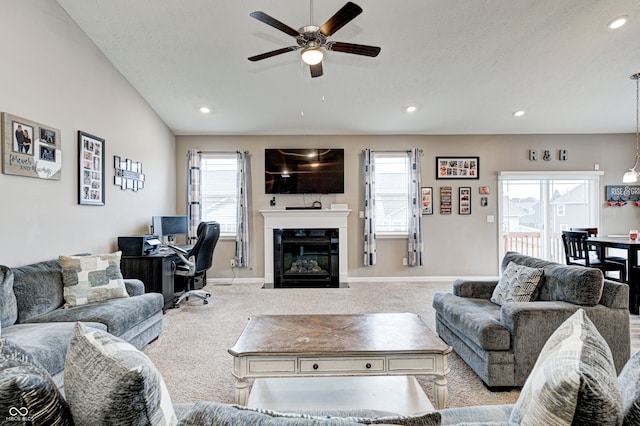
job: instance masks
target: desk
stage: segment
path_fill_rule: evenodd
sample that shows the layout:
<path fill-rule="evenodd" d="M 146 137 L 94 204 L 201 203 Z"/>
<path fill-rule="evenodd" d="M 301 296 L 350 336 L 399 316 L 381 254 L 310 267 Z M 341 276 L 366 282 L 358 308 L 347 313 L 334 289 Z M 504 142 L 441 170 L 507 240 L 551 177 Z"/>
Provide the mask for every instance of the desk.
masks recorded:
<path fill-rule="evenodd" d="M 640 268 L 637 268 L 638 264 L 638 252 L 640 249 L 640 240 L 633 241 L 626 237 L 592 237 L 587 239 L 588 243 L 595 246 L 600 252 L 600 257 L 604 259 L 604 251 L 608 248 L 615 248 L 627 250 L 627 267 L 629 290 L 629 309 L 632 314 L 639 314 L 639 297 L 640 275 Z"/>
<path fill-rule="evenodd" d="M 172 251 L 160 251 L 156 253 L 144 256 L 122 256 L 121 261 L 121 270 L 124 278 L 134 278 L 139 279 L 145 284 L 145 292 L 154 292 L 163 294 L 164 298 L 164 310 L 173 307 L 174 296 L 175 292 L 173 271 L 175 262 L 179 260 L 178 256 Z"/>

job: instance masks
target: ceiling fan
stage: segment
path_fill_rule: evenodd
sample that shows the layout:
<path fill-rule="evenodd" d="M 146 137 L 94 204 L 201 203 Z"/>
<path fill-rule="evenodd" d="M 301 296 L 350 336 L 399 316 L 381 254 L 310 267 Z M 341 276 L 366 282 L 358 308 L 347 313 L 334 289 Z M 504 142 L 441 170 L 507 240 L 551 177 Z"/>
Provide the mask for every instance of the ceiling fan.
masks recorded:
<path fill-rule="evenodd" d="M 323 76 L 322 60 L 324 56 L 323 49 L 372 57 L 376 57 L 381 51 L 380 47 L 333 41 L 328 41 L 327 38 L 331 36 L 363 11 L 361 7 L 352 2 L 348 2 L 320 27 L 313 25 L 304 26 L 296 30 L 261 11 L 252 12 L 250 16 L 291 36 L 296 39 L 297 45 L 282 48 L 247 58 L 251 61 L 258 61 L 288 52 L 303 49 L 301 55 L 304 62 L 310 66 L 311 78 Z"/>

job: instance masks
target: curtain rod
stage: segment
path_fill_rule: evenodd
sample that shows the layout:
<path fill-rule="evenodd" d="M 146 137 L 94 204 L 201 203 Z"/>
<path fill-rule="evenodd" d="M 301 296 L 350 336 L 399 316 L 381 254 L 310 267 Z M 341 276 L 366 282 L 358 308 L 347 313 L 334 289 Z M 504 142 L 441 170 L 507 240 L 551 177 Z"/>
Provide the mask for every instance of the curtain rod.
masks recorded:
<path fill-rule="evenodd" d="M 197 150 L 198 153 L 203 154 L 234 154 L 239 152 L 243 152 L 246 154 L 250 154 L 250 152 L 245 150 L 246 151 L 238 150 L 215 150 L 211 151 L 207 150 Z"/>
<path fill-rule="evenodd" d="M 384 152 L 391 153 L 398 152 L 396 153 L 405 152 L 411 152 L 412 150 L 413 149 L 399 150 L 379 150 L 371 149 L 372 152 Z M 421 150 L 420 148 L 419 151 L 422 155 L 423 152 L 422 148 Z M 363 149 L 362 152 L 364 152 L 367 150 Z"/>

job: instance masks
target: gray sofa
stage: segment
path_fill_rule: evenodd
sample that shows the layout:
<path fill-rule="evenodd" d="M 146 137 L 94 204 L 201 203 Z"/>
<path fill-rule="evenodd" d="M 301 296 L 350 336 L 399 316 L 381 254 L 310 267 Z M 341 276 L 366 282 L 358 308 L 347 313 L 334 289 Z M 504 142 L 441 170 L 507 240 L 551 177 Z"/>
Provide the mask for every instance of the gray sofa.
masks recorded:
<path fill-rule="evenodd" d="M 144 284 L 138 280 L 124 280 L 129 297 L 113 299 L 66 308 L 64 308 L 62 269 L 59 260 L 56 259 L 14 268 L 0 266 L 0 310 L 2 338 L 19 345 L 32 355 L 37 362 L 50 374 L 58 387 L 63 390 L 63 374 L 66 353 L 75 322 L 81 321 L 94 328 L 104 330 L 132 344 L 140 349 L 159 336 L 162 330 L 163 296 L 156 293 L 145 294 Z"/>
<path fill-rule="evenodd" d="M 562 265 L 511 252 L 505 255 L 501 268 L 503 272 L 511 260 L 519 265 L 544 269 L 544 274 L 530 302 L 508 302 L 501 306 L 489 301 L 500 278 L 479 280 L 455 280 L 452 293 L 436 293 L 433 303 L 436 313 L 436 324 L 437 332 L 489 387 L 504 387 L 523 386 L 545 342 L 558 326 L 580 308 L 584 309 L 607 342 L 612 352 L 616 369 L 619 373 L 630 357 L 630 339 L 627 285 L 603 279 L 602 273 L 597 269 Z"/>

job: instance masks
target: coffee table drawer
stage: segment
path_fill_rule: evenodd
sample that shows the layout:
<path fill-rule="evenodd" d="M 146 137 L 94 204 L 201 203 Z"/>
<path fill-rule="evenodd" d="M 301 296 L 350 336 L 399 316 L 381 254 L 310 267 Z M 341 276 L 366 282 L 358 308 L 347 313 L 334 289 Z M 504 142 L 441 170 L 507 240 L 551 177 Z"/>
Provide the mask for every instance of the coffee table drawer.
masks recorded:
<path fill-rule="evenodd" d="M 380 372 L 384 371 L 384 358 L 357 358 L 339 358 L 333 359 L 323 358 L 319 359 L 309 358 L 300 358 L 300 371 L 303 373 L 309 373 L 354 372 Z"/>
<path fill-rule="evenodd" d="M 253 358 L 248 360 L 248 373 L 252 374 L 285 373 L 296 373 L 296 357 L 291 358 Z"/>

